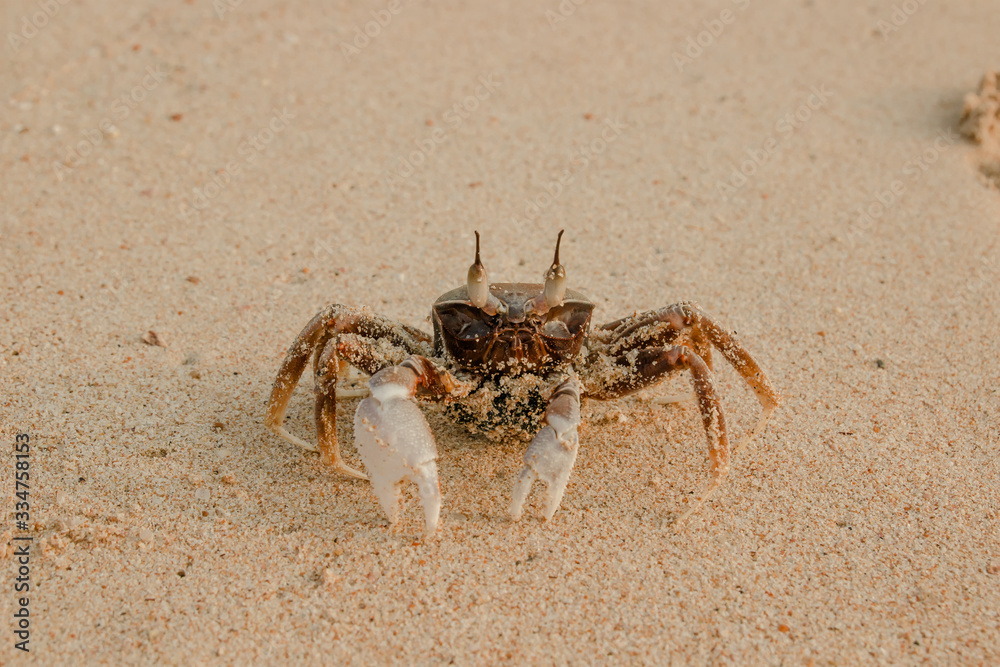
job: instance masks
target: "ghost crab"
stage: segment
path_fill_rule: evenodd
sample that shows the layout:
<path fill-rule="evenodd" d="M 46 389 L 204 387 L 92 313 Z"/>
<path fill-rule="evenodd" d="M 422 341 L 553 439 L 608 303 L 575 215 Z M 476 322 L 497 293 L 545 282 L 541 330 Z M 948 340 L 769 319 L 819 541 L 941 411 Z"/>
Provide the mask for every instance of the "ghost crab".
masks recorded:
<path fill-rule="evenodd" d="M 636 392 L 680 370 L 689 370 L 707 438 L 713 480 L 677 522 L 683 521 L 721 485 L 729 470 L 730 451 L 724 414 L 711 371 L 713 346 L 741 374 L 760 402 L 763 414 L 737 447 L 737 452 L 763 429 L 780 398 L 757 363 L 736 339 L 689 301 L 621 318 L 589 332 L 593 304 L 583 295 L 566 287 L 566 272 L 559 259 L 560 230 L 553 261 L 542 284 L 488 282 L 476 233 L 476 254 L 465 285 L 444 294 L 432 305 L 433 337 L 420 330 L 377 315 L 366 309 L 333 304 L 315 316 L 293 342 L 275 379 L 267 408 L 266 425 L 279 436 L 307 450 L 319 451 L 324 461 L 345 476 L 365 480 L 366 475 L 345 465 L 336 436 L 337 377 L 348 364 L 372 376 L 354 418 L 355 443 L 379 501 L 391 523 L 398 521 L 400 485 L 405 479 L 416 483 L 424 513 L 426 539 L 437 530 L 441 501 L 437 473 L 435 440 L 415 399 L 446 402 L 452 415 L 485 430 L 518 431 L 534 435 L 524 454 L 525 465 L 515 483 L 510 513 L 518 521 L 535 479 L 546 482 L 545 520 L 550 520 L 560 504 L 577 455 L 581 397 L 608 400 Z M 292 392 L 311 356 L 315 375 L 317 448 L 288 432 L 282 424 Z"/>

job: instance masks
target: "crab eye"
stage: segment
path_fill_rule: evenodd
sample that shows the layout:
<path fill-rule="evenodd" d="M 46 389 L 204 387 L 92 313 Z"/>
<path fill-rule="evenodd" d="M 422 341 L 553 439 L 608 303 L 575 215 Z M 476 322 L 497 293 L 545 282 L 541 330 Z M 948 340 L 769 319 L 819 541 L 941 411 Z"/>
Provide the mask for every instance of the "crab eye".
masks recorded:
<path fill-rule="evenodd" d="M 562 305 L 564 299 L 566 288 L 566 271 L 559 261 L 559 247 L 564 230 L 561 230 L 558 235 L 554 258 L 552 265 L 545 274 L 544 297 L 546 304 L 550 309 Z"/>
<path fill-rule="evenodd" d="M 475 263 L 469 267 L 467 278 L 467 287 L 470 301 L 481 310 L 487 305 L 490 295 L 486 269 L 481 262 L 480 257 L 480 237 L 478 231 L 476 231 L 476 250 Z"/>

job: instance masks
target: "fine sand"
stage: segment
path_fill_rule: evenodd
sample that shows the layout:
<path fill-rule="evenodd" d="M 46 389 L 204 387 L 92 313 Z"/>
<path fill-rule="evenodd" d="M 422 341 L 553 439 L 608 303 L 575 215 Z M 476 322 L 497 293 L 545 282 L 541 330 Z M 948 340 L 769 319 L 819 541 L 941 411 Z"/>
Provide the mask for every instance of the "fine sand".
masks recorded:
<path fill-rule="evenodd" d="M 363 2 L 9 0 L 0 5 L 0 300 L 0 508 L 0 664 L 509 664 L 1000 665 L 1000 247 L 999 104 L 983 75 L 1000 67 L 1000 12 L 995 0 L 765 3 L 761 0 L 495 3 Z M 585 403 L 580 452 L 561 508 L 546 525 L 537 488 L 520 523 L 506 514 L 525 442 L 472 435 L 430 406 L 444 503 L 441 529 L 425 545 L 417 498 L 406 490 L 402 522 L 390 528 L 369 484 L 332 476 L 318 457 L 274 437 L 264 426 L 266 396 L 288 346 L 307 321 L 330 302 L 359 305 L 428 331 L 431 301 L 464 281 L 477 228 L 483 235 L 483 261 L 495 281 L 535 281 L 548 266 L 558 229 L 570 285 L 596 302 L 596 322 L 691 299 L 738 334 L 781 393 L 784 402 L 762 434 L 736 458 L 724 487 L 679 530 L 674 524 L 709 478 L 704 435 L 696 404 L 659 405 L 649 399 L 688 390 L 684 375 L 618 402 Z M 716 377 L 734 439 L 753 425 L 760 408 L 740 377 L 717 356 Z M 30 435 L 28 530 L 15 524 L 15 436 Z M 313 443 L 311 382 L 306 379 L 292 398 L 288 428 Z M 350 465 L 360 466 L 350 426 L 357 398 L 340 408 L 339 436 Z M 18 537 L 30 537 L 29 593 L 16 592 Z M 15 614 L 29 597 L 30 654 L 15 649 Z"/>

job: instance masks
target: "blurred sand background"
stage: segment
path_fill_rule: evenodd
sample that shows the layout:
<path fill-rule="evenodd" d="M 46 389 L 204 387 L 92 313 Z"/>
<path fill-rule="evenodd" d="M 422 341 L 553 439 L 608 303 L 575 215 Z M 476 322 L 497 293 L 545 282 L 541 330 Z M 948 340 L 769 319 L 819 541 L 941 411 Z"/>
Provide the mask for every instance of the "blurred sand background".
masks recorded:
<path fill-rule="evenodd" d="M 20 430 L 32 435 L 32 632 L 30 657 L 14 650 L 11 547 L 0 566 L 0 662 L 52 664 L 410 664 L 1000 664 L 1000 361 L 1000 195 L 984 175 L 984 149 L 957 134 L 964 97 L 1000 59 L 1000 8 L 994 0 L 946 2 L 648 2 L 366 3 L 68 0 L 40 19 L 44 2 L 9 0 L 0 7 L 0 207 L 0 437 L 5 450 Z M 313 314 L 332 301 L 361 305 L 425 330 L 432 299 L 463 281 L 478 228 L 492 280 L 536 280 L 547 267 L 557 229 L 571 285 L 595 300 L 597 322 L 691 298 L 738 333 L 786 399 L 756 444 L 740 454 L 724 489 L 678 533 L 670 525 L 708 478 L 704 439 L 695 405 L 654 406 L 645 398 L 684 389 L 684 377 L 620 402 L 586 405 L 581 450 L 564 502 L 550 525 L 541 523 L 536 490 L 526 519 L 513 524 L 505 514 L 524 442 L 488 443 L 427 410 L 438 441 L 444 508 L 438 539 L 424 546 L 416 500 L 408 496 L 402 525 L 390 529 L 368 485 L 331 476 L 317 458 L 277 439 L 263 428 L 264 401 L 288 344 Z M 718 378 L 735 435 L 754 421 L 758 406 L 733 369 L 719 365 Z M 3 544 L 14 534 L 13 454 L 0 467 Z M 293 400 L 291 429 L 313 440 L 311 389 L 304 381 Z M 344 401 L 339 428 L 347 456 L 357 466 L 350 424 L 356 401 Z"/>

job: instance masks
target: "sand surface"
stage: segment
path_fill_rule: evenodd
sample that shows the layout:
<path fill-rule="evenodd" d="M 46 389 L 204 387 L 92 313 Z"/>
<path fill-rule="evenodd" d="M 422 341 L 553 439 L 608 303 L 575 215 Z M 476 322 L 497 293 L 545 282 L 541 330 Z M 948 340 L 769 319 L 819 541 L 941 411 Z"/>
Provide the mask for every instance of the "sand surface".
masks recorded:
<path fill-rule="evenodd" d="M 958 132 L 965 98 L 1000 61 L 1000 11 L 995 0 L 944 2 L 668 2 L 369 3 L 55 0 L 51 17 L 30 0 L 1 4 L 0 123 L 0 443 L 11 453 L 18 431 L 31 435 L 30 530 L 15 529 L 14 454 L 2 456 L 0 544 L 31 535 L 31 655 L 14 650 L 14 542 L 0 561 L 0 662 L 47 664 L 860 664 L 1000 664 L 1000 312 L 1000 192 L 990 184 L 987 148 Z M 524 442 L 490 442 L 426 411 L 438 445 L 444 512 L 436 541 L 422 545 L 419 506 L 408 494 L 401 524 L 389 527 L 368 484 L 333 477 L 318 458 L 272 436 L 263 425 L 265 401 L 286 348 L 308 319 L 330 302 L 362 305 L 426 331 L 431 301 L 462 282 L 472 258 L 473 228 L 483 233 L 483 260 L 493 280 L 538 280 L 560 228 L 570 285 L 591 297 L 599 322 L 689 298 L 737 332 L 785 398 L 763 436 L 736 458 L 727 484 L 680 532 L 672 525 L 710 475 L 696 406 L 657 406 L 648 398 L 686 390 L 683 376 L 628 399 L 585 405 L 579 458 L 561 509 L 546 526 L 536 492 L 519 524 L 506 513 Z M 716 375 L 735 436 L 753 424 L 759 407 L 736 372 L 719 364 Z M 290 429 L 313 440 L 311 387 L 303 381 L 290 406 Z M 349 462 L 361 465 L 351 442 L 352 399 L 340 411 L 340 436 Z"/>

